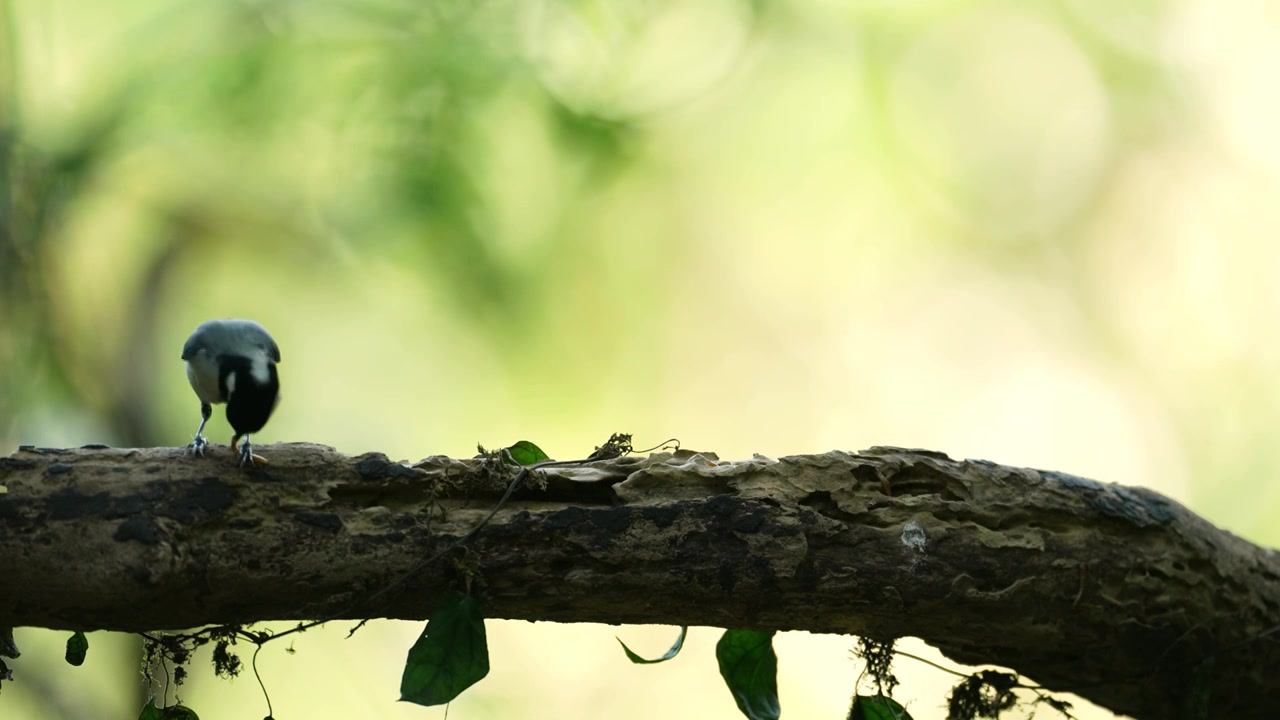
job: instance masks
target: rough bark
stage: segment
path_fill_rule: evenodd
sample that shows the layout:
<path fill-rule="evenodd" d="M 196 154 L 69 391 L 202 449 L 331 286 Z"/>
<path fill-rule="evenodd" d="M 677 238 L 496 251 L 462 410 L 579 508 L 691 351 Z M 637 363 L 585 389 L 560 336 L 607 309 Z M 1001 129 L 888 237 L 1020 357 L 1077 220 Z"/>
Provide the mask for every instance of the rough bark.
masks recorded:
<path fill-rule="evenodd" d="M 1113 710 L 1143 718 L 1179 718 L 1208 691 L 1214 717 L 1273 717 L 1280 706 L 1280 638 L 1260 635 L 1280 623 L 1280 558 L 1204 521 L 1160 494 L 1073 476 L 895 448 L 720 463 L 712 454 L 665 453 L 544 471 L 535 486 L 522 488 L 476 538 L 369 603 L 366 599 L 473 528 L 501 492 L 500 479 L 479 474 L 479 461 L 432 457 L 415 464 L 391 462 L 380 453 L 351 457 L 314 444 L 259 446 L 272 463 L 245 471 L 234 466 L 227 448 L 213 448 L 208 458 L 188 458 L 181 449 L 21 449 L 0 465 L 0 625 L 132 631 L 338 616 L 425 619 L 440 592 L 467 577 L 490 617 L 576 622 L 679 624 L 923 638 L 959 663 L 1004 665 L 1051 689 L 1075 692 Z"/>

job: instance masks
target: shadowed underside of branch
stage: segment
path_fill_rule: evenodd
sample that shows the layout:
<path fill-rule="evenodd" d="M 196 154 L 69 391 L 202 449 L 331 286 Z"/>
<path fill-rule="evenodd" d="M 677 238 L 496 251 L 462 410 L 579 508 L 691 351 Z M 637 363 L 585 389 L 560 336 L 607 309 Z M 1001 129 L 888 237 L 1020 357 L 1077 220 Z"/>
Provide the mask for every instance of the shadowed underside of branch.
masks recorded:
<path fill-rule="evenodd" d="M 137 631 L 227 623 L 340 617 L 425 619 L 443 590 L 469 584 L 490 617 L 567 622 L 682 624 L 923 638 L 959 663 L 1004 665 L 1051 689 L 1074 692 L 1118 712 L 1145 718 L 1177 718 L 1207 690 L 1215 716 L 1270 717 L 1280 704 L 1280 644 L 1258 636 L 1280 622 L 1280 557 L 1211 525 L 1160 494 L 1053 472 L 950 459 L 940 453 L 892 448 L 728 462 L 684 450 L 539 471 L 474 539 L 400 583 L 407 571 L 473 529 L 502 492 L 502 479 L 480 473 L 481 461 L 433 457 L 415 464 L 391 462 L 380 453 L 348 457 L 322 445 L 259 446 L 271 464 L 242 471 L 223 447 L 196 459 L 177 449 L 20 449 L 0 466 L 0 625 Z"/>

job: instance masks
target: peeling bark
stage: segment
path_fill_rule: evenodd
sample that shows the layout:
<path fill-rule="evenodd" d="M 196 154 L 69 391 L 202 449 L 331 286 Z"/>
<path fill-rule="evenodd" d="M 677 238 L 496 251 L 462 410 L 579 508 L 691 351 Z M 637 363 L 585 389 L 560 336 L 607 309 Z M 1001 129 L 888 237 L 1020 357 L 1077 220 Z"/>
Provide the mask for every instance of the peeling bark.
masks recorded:
<path fill-rule="evenodd" d="M 1146 719 L 1183 717 L 1198 690 L 1208 690 L 1215 717 L 1275 717 L 1280 706 L 1280 642 L 1259 635 L 1280 623 L 1280 557 L 1209 524 L 1160 494 L 1072 476 L 894 448 L 721 463 L 711 454 L 665 453 L 545 470 L 531 487 L 522 488 L 475 539 L 371 602 L 366 600 L 472 529 L 502 492 L 501 480 L 481 476 L 478 461 L 433 457 L 414 464 L 391 462 L 380 453 L 351 457 L 317 444 L 259 446 L 272 464 L 241 471 L 222 447 L 205 458 L 187 458 L 181 449 L 21 449 L 0 464 L 0 625 L 131 631 L 329 617 L 425 619 L 439 593 L 473 572 L 472 588 L 491 617 L 568 622 L 681 624 L 922 638 L 959 663 L 1004 665 L 1053 690 L 1074 692 L 1115 711 Z"/>

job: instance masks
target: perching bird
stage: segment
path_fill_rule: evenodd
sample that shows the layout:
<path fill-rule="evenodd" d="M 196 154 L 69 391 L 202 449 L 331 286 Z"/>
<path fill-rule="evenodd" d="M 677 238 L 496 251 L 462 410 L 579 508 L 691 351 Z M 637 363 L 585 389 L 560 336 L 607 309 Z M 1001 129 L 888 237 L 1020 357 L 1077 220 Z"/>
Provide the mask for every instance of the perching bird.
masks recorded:
<path fill-rule="evenodd" d="M 208 320 L 198 326 L 185 343 L 182 354 L 190 384 L 201 402 L 202 420 L 193 441 L 187 448 L 201 457 L 208 442 L 201 434 L 212 412 L 212 404 L 227 403 L 226 417 L 235 432 L 231 442 L 232 452 L 237 453 L 242 467 L 254 462 L 266 463 L 264 459 L 252 453 L 249 434 L 257 432 L 266 424 L 278 401 L 279 381 L 276 365 L 281 360 L 278 346 L 264 328 L 256 322 L 240 319 Z M 244 440 L 242 447 L 236 447 L 242 436 Z"/>

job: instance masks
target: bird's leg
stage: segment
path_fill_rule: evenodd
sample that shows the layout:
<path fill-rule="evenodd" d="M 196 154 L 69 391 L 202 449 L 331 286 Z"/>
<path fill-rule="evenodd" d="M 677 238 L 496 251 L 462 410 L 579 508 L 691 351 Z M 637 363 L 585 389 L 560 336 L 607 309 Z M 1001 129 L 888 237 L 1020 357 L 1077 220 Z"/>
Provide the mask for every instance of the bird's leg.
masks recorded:
<path fill-rule="evenodd" d="M 201 407 L 202 420 L 200 424 L 193 440 L 187 447 L 190 452 L 197 456 L 203 456 L 205 447 L 208 445 L 208 441 L 202 437 L 202 432 L 212 413 L 212 408 L 211 404 L 202 402 Z"/>
<path fill-rule="evenodd" d="M 242 444 L 239 450 L 239 463 L 240 467 L 247 467 L 252 461 L 253 456 L 251 443 L 249 437 L 245 436 Z"/>
<path fill-rule="evenodd" d="M 253 453 L 251 444 L 248 435 L 244 435 L 244 440 L 237 451 L 237 443 L 242 435 L 236 434 L 232 440 L 232 450 L 238 455 L 240 467 L 248 467 L 251 463 L 258 464 L 269 464 L 266 459 Z"/>

